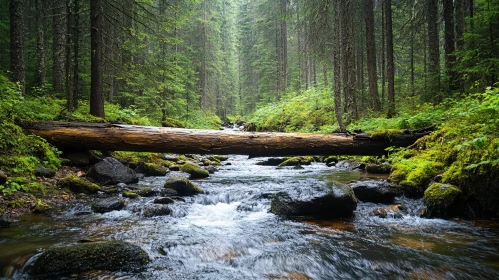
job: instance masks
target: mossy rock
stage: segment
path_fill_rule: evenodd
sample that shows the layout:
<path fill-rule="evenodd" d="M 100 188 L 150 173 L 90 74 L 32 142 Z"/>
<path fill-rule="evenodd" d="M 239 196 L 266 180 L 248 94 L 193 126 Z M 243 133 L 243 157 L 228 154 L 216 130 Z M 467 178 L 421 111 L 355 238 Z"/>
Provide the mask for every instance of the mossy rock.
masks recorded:
<path fill-rule="evenodd" d="M 150 197 L 154 196 L 159 192 L 150 187 L 144 186 L 139 188 L 137 188 L 139 189 L 135 192 L 139 195 L 143 197 Z"/>
<path fill-rule="evenodd" d="M 293 157 L 289 158 L 280 164 L 279 163 L 279 167 L 288 166 L 306 165 L 310 165 L 314 160 L 314 158 L 310 156 L 301 156 L 297 157 Z"/>
<path fill-rule="evenodd" d="M 373 174 L 389 174 L 391 171 L 392 167 L 390 164 L 386 163 L 381 163 L 383 164 L 367 164 L 366 169 L 367 172 Z"/>
<path fill-rule="evenodd" d="M 430 217 L 442 217 L 442 218 L 455 216 L 460 214 L 462 208 L 463 208 L 461 204 L 462 192 L 460 189 L 452 185 L 439 183 L 433 183 L 424 193 L 424 201 L 427 208 L 426 214 Z"/>
<path fill-rule="evenodd" d="M 323 158 L 323 162 L 329 165 L 335 164 L 339 161 L 337 157 L 335 156 L 330 156 Z"/>
<path fill-rule="evenodd" d="M 128 198 L 132 199 L 136 199 L 139 198 L 139 194 L 138 194 L 135 192 L 130 191 L 126 191 L 122 193 L 122 196 Z"/>
<path fill-rule="evenodd" d="M 424 192 L 433 178 L 444 170 L 444 166 L 442 163 L 418 158 L 403 159 L 392 166 L 392 172 L 389 178 L 390 181 L 403 187 L 403 190 L 406 195 L 413 197 L 422 197 Z"/>
<path fill-rule="evenodd" d="M 91 206 L 93 211 L 97 213 L 104 213 L 114 211 L 121 210 L 126 207 L 126 203 L 124 199 L 116 197 L 112 197 L 110 198 L 97 200 Z"/>
<path fill-rule="evenodd" d="M 109 242 L 94 242 L 70 246 L 49 248 L 36 259 L 33 266 L 33 275 L 40 276 L 54 276 L 65 275 L 93 270 L 123 271 L 134 272 L 142 271 L 150 261 L 148 254 L 138 246 L 120 241 L 113 241 Z"/>
<path fill-rule="evenodd" d="M 209 177 L 209 172 L 206 170 L 194 164 L 188 163 L 186 163 L 179 169 L 183 172 L 190 174 L 190 178 L 193 179 L 204 178 Z"/>
<path fill-rule="evenodd" d="M 70 175 L 58 181 L 57 185 L 58 187 L 70 189 L 72 192 L 77 193 L 93 194 L 94 193 L 101 190 L 101 187 L 83 178 L 78 177 L 74 175 Z"/>
<path fill-rule="evenodd" d="M 168 127 L 179 128 L 183 128 L 185 127 L 183 123 L 182 122 L 175 119 L 169 118 L 165 118 L 161 123 L 162 127 Z"/>
<path fill-rule="evenodd" d="M 180 176 L 172 176 L 167 179 L 167 180 L 164 185 L 165 190 L 166 189 L 172 189 L 176 191 L 179 195 L 190 195 L 194 194 L 203 193 L 202 189 L 185 178 Z"/>
<path fill-rule="evenodd" d="M 158 164 L 150 163 L 144 163 L 143 167 L 144 175 L 147 176 L 165 176 L 167 173 L 167 169 L 164 167 Z"/>

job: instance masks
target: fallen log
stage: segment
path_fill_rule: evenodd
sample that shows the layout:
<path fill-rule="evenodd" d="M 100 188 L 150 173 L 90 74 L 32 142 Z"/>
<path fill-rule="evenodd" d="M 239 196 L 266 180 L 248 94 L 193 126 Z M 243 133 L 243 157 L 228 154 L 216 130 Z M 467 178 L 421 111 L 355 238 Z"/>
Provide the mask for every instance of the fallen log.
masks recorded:
<path fill-rule="evenodd" d="M 179 153 L 210 154 L 242 154 L 256 157 L 261 156 L 321 155 L 382 155 L 386 153 L 385 149 L 389 147 L 405 147 L 411 145 L 419 138 L 430 132 L 414 133 L 408 132 L 402 134 L 379 139 L 375 139 L 366 134 L 351 135 L 343 134 L 278 133 L 264 132 L 249 132 L 188 129 L 126 125 L 120 124 L 90 123 L 49 122 L 39 122 L 23 126 L 25 131 L 42 137 L 55 146 L 64 150 L 77 150 L 81 149 L 94 150 Z"/>

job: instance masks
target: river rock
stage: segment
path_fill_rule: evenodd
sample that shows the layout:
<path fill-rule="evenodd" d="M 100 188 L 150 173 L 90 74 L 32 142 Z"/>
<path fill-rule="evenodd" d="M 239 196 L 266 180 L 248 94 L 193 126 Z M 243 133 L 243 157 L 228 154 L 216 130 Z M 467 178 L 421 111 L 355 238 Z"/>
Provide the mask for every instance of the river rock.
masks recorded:
<path fill-rule="evenodd" d="M 35 175 L 41 177 L 47 178 L 51 178 L 55 176 L 56 172 L 55 170 L 49 168 L 45 168 L 40 166 L 36 166 L 38 167 L 35 167 Z"/>
<path fill-rule="evenodd" d="M 156 195 L 159 193 L 154 188 L 145 186 L 141 186 L 137 188 L 136 193 L 139 195 L 143 197 L 151 197 Z"/>
<path fill-rule="evenodd" d="M 146 176 L 165 176 L 167 173 L 167 169 L 164 167 L 158 164 L 148 163 L 144 163 L 142 167 L 143 169 L 143 174 Z"/>
<path fill-rule="evenodd" d="M 356 197 L 360 200 L 365 202 L 384 203 L 392 203 L 394 199 L 399 193 L 397 187 L 391 184 L 386 181 L 370 180 L 372 181 L 363 181 L 350 185 L 354 192 Z"/>
<path fill-rule="evenodd" d="M 92 209 L 94 212 L 101 213 L 112 212 L 110 211 L 119 210 L 125 208 L 126 204 L 125 200 L 121 198 L 109 198 L 105 199 L 101 199 L 97 201 L 92 204 Z"/>
<path fill-rule="evenodd" d="M 38 276 L 53 276 L 64 275 L 94 270 L 122 271 L 137 272 L 142 271 L 150 260 L 148 254 L 138 246 L 120 241 L 111 241 L 109 242 L 94 242 L 62 247 L 53 247 L 48 249 L 38 257 L 34 263 L 32 274 Z"/>
<path fill-rule="evenodd" d="M 109 184 L 126 183 L 124 184 L 134 183 L 138 182 L 138 178 L 134 170 L 124 165 L 116 159 L 111 157 L 107 157 L 100 162 L 94 165 L 90 170 L 88 174 L 92 179 L 101 184 Z"/>
<path fill-rule="evenodd" d="M 57 182 L 57 186 L 61 188 L 65 188 L 69 189 L 73 192 L 75 193 L 92 194 L 97 193 L 97 192 L 102 190 L 103 189 L 99 186 L 83 178 L 73 175 L 69 175 L 62 179 Z"/>
<path fill-rule="evenodd" d="M 175 190 L 178 194 L 179 195 L 190 195 L 194 194 L 203 193 L 202 189 L 197 186 L 187 179 L 183 177 L 179 176 L 172 176 L 167 179 L 167 180 L 164 185 L 165 190 L 166 189 L 171 189 Z M 163 192 L 162 195 L 164 195 Z"/>
<path fill-rule="evenodd" d="M 165 155 L 164 158 L 165 160 L 175 162 L 178 160 L 177 156 L 171 155 Z"/>
<path fill-rule="evenodd" d="M 277 166 L 279 165 L 287 159 L 284 158 L 269 158 L 266 160 L 257 162 L 256 165 L 267 166 Z"/>
<path fill-rule="evenodd" d="M 215 166 L 210 165 L 208 166 L 207 166 L 203 169 L 207 170 L 210 174 L 213 174 L 218 170 Z"/>
<path fill-rule="evenodd" d="M 377 164 L 367 164 L 366 169 L 367 172 L 373 174 L 389 174 L 391 171 L 392 166 L 387 162 L 383 162 L 385 163 Z"/>
<path fill-rule="evenodd" d="M 334 217 L 343 217 L 352 215 L 357 206 L 357 200 L 352 190 L 349 186 L 338 183 L 328 186 L 320 184 L 309 187 L 298 187 L 286 192 L 279 192 L 271 199 L 271 212 L 277 215 L 286 217 L 301 216 Z"/>
<path fill-rule="evenodd" d="M 163 216 L 170 215 L 172 211 L 171 210 L 167 205 L 158 204 L 154 204 L 152 205 L 148 205 L 143 209 L 142 214 L 145 218 L 146 217 Z"/>
<path fill-rule="evenodd" d="M 160 192 L 161 195 L 167 197 L 175 197 L 179 195 L 179 194 L 176 190 L 169 188 L 163 188 Z"/>
<path fill-rule="evenodd" d="M 180 167 L 177 165 L 171 165 L 169 168 L 170 171 L 180 171 Z"/>
<path fill-rule="evenodd" d="M 158 197 L 160 198 L 155 198 L 154 200 L 154 204 L 170 204 L 175 203 L 175 200 L 171 199 L 173 198 L 167 197 Z"/>
<path fill-rule="evenodd" d="M 0 215 L 0 228 L 7 228 L 11 226 L 16 220 L 11 217 L 12 216 L 4 215 Z"/>
<path fill-rule="evenodd" d="M 6 174 L 5 175 L 4 171 L 0 170 L 0 185 L 4 185 L 7 182 L 8 178 Z"/>
<path fill-rule="evenodd" d="M 435 217 L 444 218 L 451 217 L 462 214 L 463 209 L 462 192 L 458 187 L 449 184 L 433 183 L 424 193 L 424 201 L 427 208 L 425 214 L 428 217 Z"/>
<path fill-rule="evenodd" d="M 209 177 L 209 172 L 206 170 L 194 164 L 190 163 L 185 163 L 180 169 L 180 170 L 189 174 L 191 179 L 196 179 Z"/>
<path fill-rule="evenodd" d="M 407 210 L 404 206 L 400 204 L 395 204 L 397 205 L 392 205 L 388 207 L 378 208 L 375 209 L 371 214 L 371 216 L 376 216 L 381 218 L 385 218 L 402 219 L 406 214 L 407 216 Z"/>

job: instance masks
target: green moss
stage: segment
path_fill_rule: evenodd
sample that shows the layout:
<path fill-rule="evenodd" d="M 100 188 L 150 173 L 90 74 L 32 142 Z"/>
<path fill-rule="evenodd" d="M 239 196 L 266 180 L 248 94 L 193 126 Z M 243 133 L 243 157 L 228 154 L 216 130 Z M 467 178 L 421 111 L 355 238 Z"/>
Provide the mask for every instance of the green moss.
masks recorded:
<path fill-rule="evenodd" d="M 314 157 L 310 156 L 299 156 L 297 157 L 292 157 L 287 159 L 279 165 L 280 167 L 287 166 L 307 165 L 309 165 L 314 161 Z"/>
<path fill-rule="evenodd" d="M 394 164 L 392 168 L 392 172 L 389 178 L 390 181 L 403 187 L 405 191 L 412 195 L 418 196 L 422 195 L 430 182 L 435 176 L 443 172 L 444 166 L 442 163 L 423 159 L 415 157 L 417 158 L 405 159 L 401 160 Z"/>
<path fill-rule="evenodd" d="M 427 215 L 431 217 L 443 217 L 452 216 L 461 211 L 463 207 L 459 207 L 460 199 L 462 195 L 462 191 L 458 188 L 452 185 L 437 183 L 433 183 L 424 193 L 424 200 L 427 207 Z"/>
<path fill-rule="evenodd" d="M 190 178 L 196 179 L 199 178 L 204 178 L 209 177 L 209 172 L 206 170 L 196 165 L 189 163 L 185 163 L 187 164 L 182 165 L 180 169 L 180 170 L 189 174 L 190 174 Z"/>
<path fill-rule="evenodd" d="M 370 133 L 372 134 L 370 134 L 373 139 L 379 140 L 386 139 L 384 140 L 389 140 L 396 136 L 404 134 L 406 131 L 407 130 L 399 129 L 384 129 L 382 130 L 377 130 Z"/>
<path fill-rule="evenodd" d="M 172 189 L 176 191 L 180 195 L 188 195 L 200 193 L 203 193 L 203 190 L 199 187 L 191 182 L 187 179 L 183 177 L 177 176 L 173 176 L 168 178 L 164 185 L 164 188 L 169 189 L 167 188 Z"/>
<path fill-rule="evenodd" d="M 162 126 L 165 127 L 182 128 L 186 127 L 185 126 L 182 122 L 172 118 L 165 118 L 161 123 Z"/>
<path fill-rule="evenodd" d="M 144 163 L 144 174 L 147 176 L 164 176 L 168 173 L 167 172 L 166 168 L 158 164 L 150 163 Z"/>
<path fill-rule="evenodd" d="M 87 180 L 73 175 L 70 175 L 58 181 L 57 186 L 63 188 L 70 189 L 72 192 L 79 193 L 91 194 L 101 190 L 101 187 Z"/>
<path fill-rule="evenodd" d="M 131 199 L 135 199 L 139 198 L 139 196 L 136 192 L 126 191 L 122 193 L 123 197 L 126 197 Z"/>

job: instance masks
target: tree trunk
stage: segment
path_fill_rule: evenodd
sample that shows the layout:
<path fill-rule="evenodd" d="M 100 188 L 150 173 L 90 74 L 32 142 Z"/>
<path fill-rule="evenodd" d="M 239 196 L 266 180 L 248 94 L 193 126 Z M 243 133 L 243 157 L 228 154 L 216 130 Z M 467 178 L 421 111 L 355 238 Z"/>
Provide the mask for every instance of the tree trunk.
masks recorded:
<path fill-rule="evenodd" d="M 443 0 L 443 14 L 445 26 L 444 35 L 445 64 L 447 75 L 449 82 L 449 86 L 448 84 L 449 91 L 453 91 L 456 89 L 455 84 L 456 76 L 454 68 L 455 66 L 455 58 L 454 53 L 455 49 L 454 20 L 454 7 L 453 0 Z"/>
<path fill-rule="evenodd" d="M 79 32 L 79 15 L 80 11 L 79 0 L 74 0 L 74 15 L 73 38 L 73 95 L 72 93 L 73 101 L 73 105 L 72 105 L 74 109 L 78 107 L 79 89 Z"/>
<path fill-rule="evenodd" d="M 371 103 L 371 107 L 376 111 L 380 111 L 380 106 L 378 92 L 377 76 L 376 57 L 376 50 L 374 30 L 374 0 L 365 0 L 365 9 L 366 13 L 365 17 L 366 21 L 366 36 L 367 58 L 367 65 L 369 85 L 369 90 Z"/>
<path fill-rule="evenodd" d="M 427 15 L 428 33 L 428 42 L 429 64 L 429 78 L 430 84 L 429 89 L 430 91 L 426 93 L 425 101 L 437 101 L 440 89 L 440 77 L 439 54 L 438 17 L 438 9 L 437 0 L 426 0 Z"/>
<path fill-rule="evenodd" d="M 25 130 L 46 139 L 51 143 L 59 148 L 72 150 L 79 149 L 115 151 L 192 153 L 205 154 L 241 154 L 255 156 L 321 155 L 384 155 L 388 146 L 402 147 L 411 145 L 420 137 L 429 133 L 427 132 L 408 133 L 388 138 L 384 137 L 371 137 L 366 134 L 352 135 L 295 133 L 258 133 L 211 130 L 203 130 L 123 125 L 95 123 L 72 123 L 46 122 L 27 125 Z"/>
<path fill-rule="evenodd" d="M 64 93 L 64 76 L 65 60 L 66 28 L 66 0 L 54 0 L 53 13 L 53 79 L 53 85 L 55 93 Z"/>
<path fill-rule="evenodd" d="M 36 11 L 35 15 L 36 19 L 36 43 L 37 47 L 36 51 L 37 55 L 36 85 L 41 88 L 45 86 L 47 63 L 46 51 L 45 28 L 45 0 L 36 0 Z"/>
<path fill-rule="evenodd" d="M 91 82 L 90 105 L 90 113 L 94 116 L 105 118 L 104 107 L 104 100 L 102 80 L 102 31 L 103 23 L 102 25 L 101 0 L 91 0 L 91 7 L 90 11 L 91 23 Z"/>
<path fill-rule="evenodd" d="M 10 0 L 10 64 L 10 69 L 12 73 L 12 80 L 15 82 L 19 82 L 20 86 L 21 93 L 24 94 L 25 88 L 25 66 L 24 43 L 24 37 L 25 33 L 24 26 L 24 10 L 25 0 Z"/>
<path fill-rule="evenodd" d="M 352 0 L 342 0 L 343 5 L 342 14 L 342 43 L 344 52 L 343 57 L 344 61 L 343 84 L 345 99 L 345 111 L 352 114 L 351 115 L 353 119 L 358 119 L 358 115 L 356 105 L 355 78 L 355 58 L 353 42 L 353 19 Z"/>
<path fill-rule="evenodd" d="M 342 114 L 341 101 L 341 87 L 342 89 L 341 80 L 341 49 L 340 38 L 342 38 L 341 33 L 340 35 L 341 29 L 340 25 L 341 23 L 340 15 L 341 11 L 340 9 L 341 7 L 337 1 L 334 6 L 333 25 L 333 32 L 334 36 L 336 36 L 333 40 L 333 65 L 334 83 L 333 87 L 334 93 L 335 115 L 341 132 L 346 132 L 346 128 L 343 122 Z"/>
<path fill-rule="evenodd" d="M 281 92 L 285 92 L 288 85 L 288 58 L 287 51 L 288 53 L 287 46 L 287 10 L 288 0 L 280 0 L 281 19 L 280 24 L 280 34 L 281 48 L 282 46 L 281 53 Z"/>
<path fill-rule="evenodd" d="M 382 30 L 381 34 L 382 40 L 381 44 L 382 48 L 381 53 L 381 68 L 382 66 L 381 74 L 382 86 L 381 90 L 382 92 L 381 97 L 380 108 L 383 109 L 384 107 L 385 100 L 386 70 L 386 61 L 385 57 L 386 51 L 385 52 L 386 44 L 386 24 L 385 17 L 386 19 L 384 4 L 382 4 L 382 13 L 381 28 Z"/>
<path fill-rule="evenodd" d="M 66 46 L 65 56 L 66 54 L 65 63 L 65 67 L 66 83 L 65 87 L 66 95 L 67 102 L 66 103 L 68 111 L 70 112 L 74 110 L 74 102 L 73 95 L 71 71 L 72 61 L 71 53 L 72 37 L 70 32 L 72 27 L 72 0 L 68 0 L 67 3 L 67 12 L 66 10 L 67 17 L 66 21 L 67 23 L 66 43 L 65 48 Z"/>
<path fill-rule="evenodd" d="M 389 118 L 395 116 L 395 100 L 394 77 L 394 63 L 393 48 L 392 13 L 391 0 L 385 0 L 386 29 L 387 59 L 387 65 L 388 87 L 388 111 L 387 115 Z"/>
<path fill-rule="evenodd" d="M 327 87 L 329 86 L 328 75 L 328 70 L 327 65 L 328 64 L 324 63 L 323 68 L 323 74 L 324 86 Z"/>

